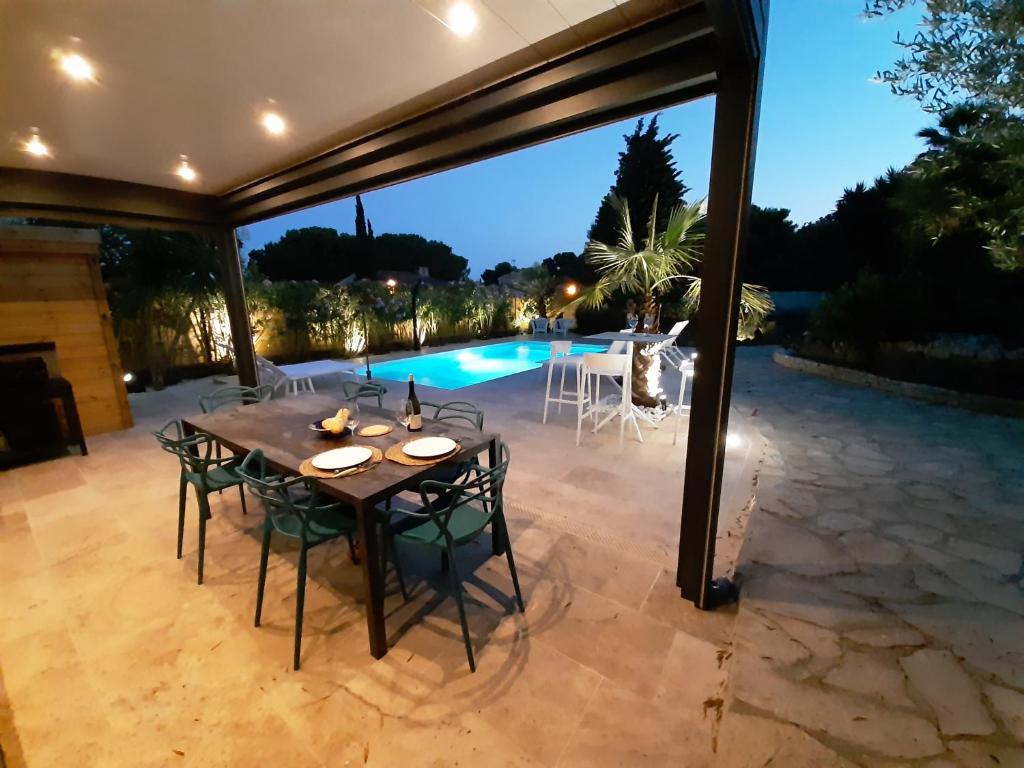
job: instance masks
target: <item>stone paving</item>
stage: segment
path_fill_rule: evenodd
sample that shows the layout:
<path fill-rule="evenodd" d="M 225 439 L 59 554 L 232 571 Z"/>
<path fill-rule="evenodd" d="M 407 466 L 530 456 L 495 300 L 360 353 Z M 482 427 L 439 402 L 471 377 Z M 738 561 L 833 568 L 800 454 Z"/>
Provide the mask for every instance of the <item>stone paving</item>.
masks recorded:
<path fill-rule="evenodd" d="M 752 417 L 768 443 L 758 480 L 758 509 L 752 514 L 738 567 L 744 582 L 730 661 L 727 705 L 717 733 L 719 766 L 966 766 L 970 768 L 1024 766 L 1024 565 L 1024 422 L 919 403 L 782 369 L 772 364 L 769 350 L 744 350 L 737 366 L 733 405 Z"/>

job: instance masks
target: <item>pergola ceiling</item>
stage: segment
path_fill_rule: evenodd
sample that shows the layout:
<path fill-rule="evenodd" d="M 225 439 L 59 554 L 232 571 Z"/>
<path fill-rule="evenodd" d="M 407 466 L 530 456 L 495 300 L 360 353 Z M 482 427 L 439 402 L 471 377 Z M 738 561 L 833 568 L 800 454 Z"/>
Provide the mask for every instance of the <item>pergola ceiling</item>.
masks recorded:
<path fill-rule="evenodd" d="M 442 23 L 453 0 L 291 0 L 285 3 L 244 0 L 195 0 L 163 2 L 128 0 L 0 0 L 0 167 L 29 168 L 219 194 L 360 136 L 688 4 L 693 0 L 466 0 L 478 15 L 474 33 L 460 38 Z M 74 82 L 56 67 L 53 51 L 78 51 L 95 65 L 95 82 Z M 283 136 L 271 137 L 259 124 L 260 115 L 268 109 L 283 115 L 289 127 Z M 21 149 L 35 127 L 53 155 L 39 159 Z M 188 184 L 173 173 L 184 154 L 200 176 Z"/>

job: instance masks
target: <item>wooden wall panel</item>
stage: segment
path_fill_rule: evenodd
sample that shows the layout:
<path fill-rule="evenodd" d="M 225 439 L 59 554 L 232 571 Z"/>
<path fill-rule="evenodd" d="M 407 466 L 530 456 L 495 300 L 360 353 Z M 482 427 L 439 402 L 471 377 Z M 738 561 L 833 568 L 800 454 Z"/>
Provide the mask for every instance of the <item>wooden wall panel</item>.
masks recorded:
<path fill-rule="evenodd" d="M 84 431 L 88 435 L 123 429 L 133 425 L 98 261 L 99 239 L 96 231 L 37 227 L 0 227 L 0 345 L 54 340 L 61 374 L 71 382 Z"/>

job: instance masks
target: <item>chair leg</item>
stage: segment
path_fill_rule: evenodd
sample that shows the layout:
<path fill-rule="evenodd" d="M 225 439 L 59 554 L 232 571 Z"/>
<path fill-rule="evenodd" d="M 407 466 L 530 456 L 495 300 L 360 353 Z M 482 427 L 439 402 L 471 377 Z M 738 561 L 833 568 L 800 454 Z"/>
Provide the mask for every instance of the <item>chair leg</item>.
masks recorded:
<path fill-rule="evenodd" d="M 272 531 L 271 527 L 265 520 L 261 552 L 258 580 L 256 608 L 255 613 L 254 626 L 259 627 L 261 622 L 262 606 L 265 589 L 266 577 Z"/>
<path fill-rule="evenodd" d="M 209 503 L 206 494 L 201 492 L 197 487 L 196 492 L 200 510 L 198 536 L 198 552 L 197 583 L 202 585 L 204 576 L 205 541 L 206 535 L 206 523 L 209 516 Z"/>
<path fill-rule="evenodd" d="M 550 398 L 550 394 L 553 370 L 554 366 L 554 358 L 550 358 L 549 361 L 543 413 L 542 423 L 546 424 L 547 417 Z"/>
<path fill-rule="evenodd" d="M 182 554 L 185 514 L 187 499 L 187 480 L 183 472 L 181 473 L 179 484 L 179 504 L 177 534 L 177 559 L 182 559 Z"/>
<path fill-rule="evenodd" d="M 247 510 L 244 489 L 244 484 L 240 483 L 238 486 L 240 497 L 243 515 L 247 515 Z"/>
<path fill-rule="evenodd" d="M 443 550 L 441 553 L 441 572 L 449 572 L 450 560 L 447 550 Z"/>
<path fill-rule="evenodd" d="M 567 363 L 563 359 L 561 375 L 558 406 L 557 410 L 560 415 L 562 402 L 566 393 L 565 390 L 565 379 Z"/>
<path fill-rule="evenodd" d="M 309 392 L 311 393 L 315 393 L 315 391 L 311 377 L 306 379 L 306 384 Z"/>
<path fill-rule="evenodd" d="M 406 603 L 409 599 L 398 551 L 396 537 L 390 534 L 385 534 L 387 539 L 387 544 L 385 547 L 385 557 L 388 549 L 390 549 L 396 575 L 399 585 L 401 595 Z"/>
<path fill-rule="evenodd" d="M 505 551 L 515 592 L 516 599 L 521 612 L 525 612 L 525 608 L 512 552 L 512 546 L 507 531 L 507 524 L 504 518 L 503 512 L 499 512 L 496 519 L 499 519 L 504 538 Z"/>
<path fill-rule="evenodd" d="M 303 616 L 307 563 L 307 549 L 304 542 L 300 552 L 297 580 L 297 593 L 293 669 L 298 670 L 300 666 L 301 643 Z"/>
<path fill-rule="evenodd" d="M 467 657 L 471 673 L 476 671 L 475 663 L 469 631 L 462 591 L 462 585 L 454 559 L 454 553 L 445 552 L 449 562 L 449 574 L 452 591 L 457 603 Z"/>
<path fill-rule="evenodd" d="M 360 554 L 356 546 L 355 540 L 352 534 L 346 534 L 346 537 L 348 545 L 350 561 L 353 565 L 360 565 Z"/>
<path fill-rule="evenodd" d="M 588 395 L 589 391 L 589 375 L 579 369 L 577 371 L 577 424 L 576 447 L 580 445 L 582 423 L 584 418 L 584 404 L 585 402 L 592 407 L 591 401 Z"/>

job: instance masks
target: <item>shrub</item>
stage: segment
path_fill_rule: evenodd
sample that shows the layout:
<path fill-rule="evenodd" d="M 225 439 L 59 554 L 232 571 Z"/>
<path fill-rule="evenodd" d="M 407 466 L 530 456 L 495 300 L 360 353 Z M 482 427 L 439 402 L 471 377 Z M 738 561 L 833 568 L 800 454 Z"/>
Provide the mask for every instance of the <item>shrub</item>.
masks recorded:
<path fill-rule="evenodd" d="M 918 283 L 904 276 L 881 276 L 863 272 L 856 280 L 843 286 L 820 303 L 811 316 L 811 334 L 816 340 L 834 345 L 844 343 L 861 348 L 885 341 L 899 341 L 912 340 L 920 336 L 927 324 L 927 305 Z"/>

